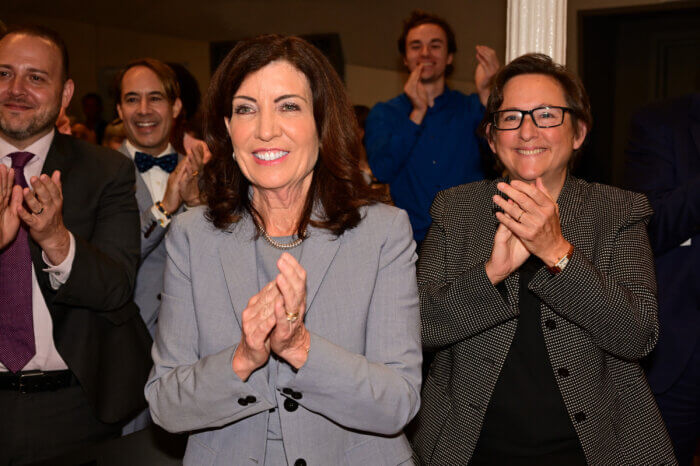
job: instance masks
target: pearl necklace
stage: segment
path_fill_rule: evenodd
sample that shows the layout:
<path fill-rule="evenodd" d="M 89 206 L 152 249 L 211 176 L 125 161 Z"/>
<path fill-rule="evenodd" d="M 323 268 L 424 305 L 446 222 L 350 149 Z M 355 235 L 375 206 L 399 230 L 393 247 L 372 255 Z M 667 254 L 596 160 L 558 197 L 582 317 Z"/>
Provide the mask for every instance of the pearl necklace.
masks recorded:
<path fill-rule="evenodd" d="M 282 243 L 275 240 L 267 233 L 263 226 L 259 225 L 255 222 L 260 232 L 265 240 L 274 248 L 282 250 L 286 250 L 294 248 L 300 245 L 304 240 L 307 236 L 305 230 L 302 234 L 302 236 L 289 243 Z"/>

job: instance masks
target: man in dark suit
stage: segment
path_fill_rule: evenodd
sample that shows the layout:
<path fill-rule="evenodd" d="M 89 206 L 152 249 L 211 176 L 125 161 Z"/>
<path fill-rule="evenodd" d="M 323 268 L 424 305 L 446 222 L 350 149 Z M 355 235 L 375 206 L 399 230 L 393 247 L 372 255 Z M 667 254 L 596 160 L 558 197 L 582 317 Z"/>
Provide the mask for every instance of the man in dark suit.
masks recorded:
<path fill-rule="evenodd" d="M 655 255 L 658 289 L 660 332 L 659 341 L 648 362 L 647 376 L 671 436 L 679 463 L 684 466 L 691 464 L 700 431 L 700 302 L 700 92 L 679 98 L 658 103 L 643 109 L 633 117 L 627 153 L 627 179 L 630 188 L 647 194 L 655 212 L 649 225 L 649 235 Z"/>
<path fill-rule="evenodd" d="M 53 126 L 61 108 L 69 104 L 75 86 L 68 76 L 68 56 L 62 40 L 52 31 L 37 27 L 13 29 L 0 40 L 0 258 L 0 464 L 22 464 L 46 459 L 118 435 L 123 421 L 146 405 L 142 391 L 150 366 L 150 338 L 132 298 L 139 255 L 138 212 L 133 192 L 134 176 L 130 162 L 119 154 L 57 133 Z"/>

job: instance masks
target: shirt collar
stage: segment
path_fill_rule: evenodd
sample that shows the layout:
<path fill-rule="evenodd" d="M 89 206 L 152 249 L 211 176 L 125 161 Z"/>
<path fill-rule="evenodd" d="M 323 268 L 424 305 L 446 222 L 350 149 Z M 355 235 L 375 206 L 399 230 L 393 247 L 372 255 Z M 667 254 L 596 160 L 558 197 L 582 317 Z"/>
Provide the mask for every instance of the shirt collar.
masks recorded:
<path fill-rule="evenodd" d="M 142 152 L 138 149 L 127 139 L 125 142 L 125 146 L 131 158 L 134 159 L 136 151 Z M 165 150 L 158 154 L 156 157 L 157 158 L 162 156 L 168 154 L 175 152 L 173 145 L 169 143 Z"/>
<path fill-rule="evenodd" d="M 435 98 L 434 103 L 434 108 L 439 108 L 447 104 L 453 91 L 445 84 L 444 90 L 443 91 L 440 95 Z"/>
<path fill-rule="evenodd" d="M 0 137 L 0 160 L 5 159 L 10 154 L 16 152 L 29 152 L 34 154 L 36 156 L 28 163 L 33 164 L 41 161 L 42 166 L 47 157 L 49 150 L 54 138 L 55 130 L 53 130 L 30 145 L 22 150 L 19 149 Z"/>

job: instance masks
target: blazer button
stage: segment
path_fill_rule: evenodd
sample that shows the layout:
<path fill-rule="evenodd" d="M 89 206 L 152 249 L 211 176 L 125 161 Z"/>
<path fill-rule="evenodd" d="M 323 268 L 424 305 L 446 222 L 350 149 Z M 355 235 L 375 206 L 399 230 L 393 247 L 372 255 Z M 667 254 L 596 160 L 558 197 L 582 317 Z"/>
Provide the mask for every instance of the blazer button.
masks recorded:
<path fill-rule="evenodd" d="M 273 413 L 277 410 L 274 408 L 270 408 L 269 411 L 269 413 Z"/>
<path fill-rule="evenodd" d="M 295 411 L 298 407 L 298 403 L 295 401 L 291 399 L 287 398 L 284 402 L 283 405 L 285 409 L 289 412 L 291 412 Z"/>
<path fill-rule="evenodd" d="M 570 374 L 568 369 L 566 368 L 559 368 L 557 371 L 558 375 L 565 378 L 566 376 L 567 378 Z"/>
<path fill-rule="evenodd" d="M 549 329 L 551 330 L 556 329 L 557 325 L 555 321 L 552 319 L 547 319 L 545 322 L 545 326 Z"/>
<path fill-rule="evenodd" d="M 236 401 L 238 401 L 239 405 L 243 406 L 247 406 L 248 404 L 248 400 L 245 398 L 240 398 Z"/>
<path fill-rule="evenodd" d="M 305 466 L 307 465 L 306 461 L 302 458 L 299 459 L 298 459 L 294 462 L 294 466 Z"/>
<path fill-rule="evenodd" d="M 575 414 L 574 418 L 577 423 L 580 423 L 586 420 L 586 414 L 583 412 L 579 412 Z"/>
<path fill-rule="evenodd" d="M 298 392 L 292 392 L 291 396 L 294 400 L 298 400 L 302 399 L 302 393 Z"/>
<path fill-rule="evenodd" d="M 282 389 L 282 393 L 291 396 L 293 394 L 293 390 L 290 388 L 286 387 Z"/>
<path fill-rule="evenodd" d="M 160 292 L 157 296 L 157 300 L 159 300 L 160 302 L 161 298 L 161 294 Z"/>
<path fill-rule="evenodd" d="M 245 400 L 249 403 L 256 403 L 257 400 L 255 396 L 250 395 L 245 398 Z"/>

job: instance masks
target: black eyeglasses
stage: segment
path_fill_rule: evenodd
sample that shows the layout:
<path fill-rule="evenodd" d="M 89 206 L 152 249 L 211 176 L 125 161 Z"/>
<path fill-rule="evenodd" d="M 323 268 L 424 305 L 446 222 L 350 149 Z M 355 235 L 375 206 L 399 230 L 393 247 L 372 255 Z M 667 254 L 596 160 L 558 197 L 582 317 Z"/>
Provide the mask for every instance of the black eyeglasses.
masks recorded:
<path fill-rule="evenodd" d="M 559 126 L 563 124 L 565 113 L 573 110 L 567 107 L 549 106 L 536 108 L 528 111 L 516 109 L 509 109 L 498 111 L 492 113 L 492 123 L 495 128 L 499 130 L 513 130 L 518 129 L 521 125 L 525 115 L 529 115 L 537 128 L 550 128 Z"/>

